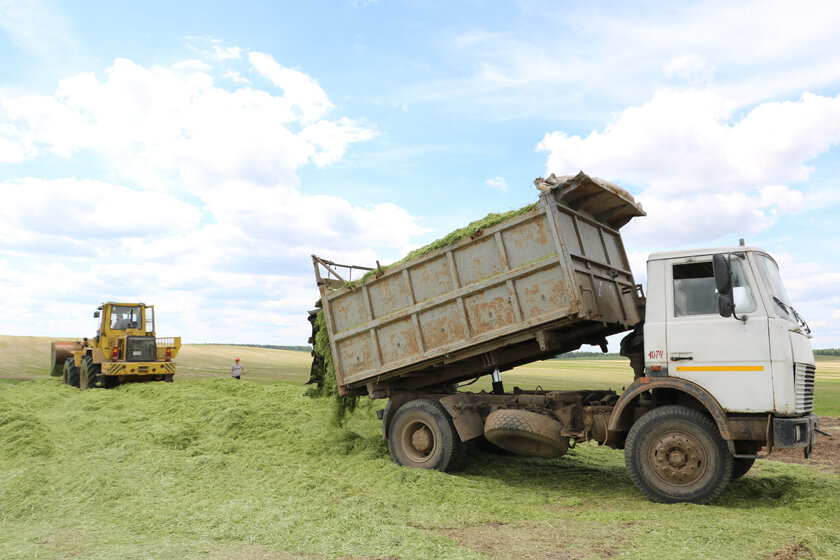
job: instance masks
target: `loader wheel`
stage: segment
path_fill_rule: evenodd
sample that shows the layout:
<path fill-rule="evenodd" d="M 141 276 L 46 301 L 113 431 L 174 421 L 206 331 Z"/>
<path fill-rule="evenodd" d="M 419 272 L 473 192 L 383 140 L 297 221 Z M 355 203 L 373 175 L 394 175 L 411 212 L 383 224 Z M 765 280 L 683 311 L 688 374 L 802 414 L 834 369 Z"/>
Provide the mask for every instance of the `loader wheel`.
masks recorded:
<path fill-rule="evenodd" d="M 643 415 L 631 428 L 625 441 L 625 462 L 629 476 L 638 489 L 652 501 L 662 503 L 687 502 L 705 504 L 715 500 L 726 488 L 731 478 L 733 469 L 733 459 L 714 422 L 707 416 L 696 410 L 674 405 L 657 408 Z"/>
<path fill-rule="evenodd" d="M 755 462 L 755 458 L 733 458 L 732 480 L 738 479 L 744 476 L 751 468 Z"/>
<path fill-rule="evenodd" d="M 79 377 L 79 388 L 83 390 L 94 387 L 97 382 L 101 368 L 100 364 L 94 364 L 91 355 L 87 355 L 82 358 L 82 361 Z"/>
<path fill-rule="evenodd" d="M 99 378 L 103 387 L 107 389 L 112 389 L 119 385 L 119 380 L 118 376 L 108 375 L 101 375 L 101 372 Z M 100 366 L 100 372 L 101 370 L 101 364 Z"/>
<path fill-rule="evenodd" d="M 451 420 L 444 408 L 439 402 L 427 399 L 417 399 L 404 404 L 395 414 L 390 425 L 388 439 L 390 453 L 394 461 L 401 465 L 416 468 L 434 469 L 445 472 L 456 468 L 459 462 L 464 462 L 462 444 Z"/>
<path fill-rule="evenodd" d="M 171 383 L 173 382 L 174 374 L 167 374 L 163 376 L 163 381 L 166 382 Z"/>
<path fill-rule="evenodd" d="M 75 362 L 73 357 L 71 357 L 66 360 L 63 372 L 63 376 L 66 380 L 67 384 L 74 387 L 79 387 L 79 368 L 75 367 Z"/>
<path fill-rule="evenodd" d="M 485 422 L 485 436 L 489 442 L 509 452 L 521 455 L 549 458 L 563 455 L 568 451 L 569 443 L 569 438 L 562 435 L 562 425 L 559 421 L 541 414 L 524 410 L 512 409 L 500 409 L 489 414 Z"/>

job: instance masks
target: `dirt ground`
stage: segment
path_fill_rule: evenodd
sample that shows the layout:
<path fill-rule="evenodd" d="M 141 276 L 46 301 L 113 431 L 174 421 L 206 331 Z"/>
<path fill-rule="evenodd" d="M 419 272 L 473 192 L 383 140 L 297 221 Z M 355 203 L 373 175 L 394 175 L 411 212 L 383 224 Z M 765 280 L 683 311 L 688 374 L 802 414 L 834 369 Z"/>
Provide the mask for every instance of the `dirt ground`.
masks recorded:
<path fill-rule="evenodd" d="M 508 524 L 494 523 L 457 529 L 449 529 L 437 532 L 486 557 L 501 560 L 573 560 L 581 558 L 605 559 L 610 558 L 620 553 L 621 547 L 627 544 L 627 530 L 635 523 L 628 523 L 617 531 L 613 528 L 609 529 L 598 524 L 565 519 L 562 525 L 552 522 L 517 522 Z"/>
<path fill-rule="evenodd" d="M 810 458 L 805 459 L 803 451 L 799 449 L 775 450 L 768 459 L 782 462 L 804 464 L 833 473 L 840 474 L 840 417 L 820 417 L 820 429 L 831 434 L 832 439 L 822 435 L 818 435 L 818 440 L 814 447 Z"/>
<path fill-rule="evenodd" d="M 800 543 L 792 543 L 777 552 L 766 557 L 765 560 L 806 560 L 815 558 L 813 552 L 802 544 Z"/>

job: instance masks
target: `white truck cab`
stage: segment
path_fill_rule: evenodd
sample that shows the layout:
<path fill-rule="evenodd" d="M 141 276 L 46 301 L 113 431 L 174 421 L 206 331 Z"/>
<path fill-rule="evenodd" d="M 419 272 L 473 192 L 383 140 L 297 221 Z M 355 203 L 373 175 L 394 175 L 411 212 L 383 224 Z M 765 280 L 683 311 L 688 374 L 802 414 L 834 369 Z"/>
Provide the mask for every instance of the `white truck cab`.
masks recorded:
<path fill-rule="evenodd" d="M 810 343 L 810 329 L 794 309 L 783 285 L 777 264 L 769 254 L 756 247 L 731 247 L 654 253 L 648 259 L 648 291 L 644 330 L 645 374 L 653 377 L 666 376 L 685 380 L 707 391 L 726 414 L 761 414 L 772 416 L 772 436 L 767 443 L 775 447 L 810 447 L 814 441 L 817 422 L 813 409 L 815 362 Z"/>

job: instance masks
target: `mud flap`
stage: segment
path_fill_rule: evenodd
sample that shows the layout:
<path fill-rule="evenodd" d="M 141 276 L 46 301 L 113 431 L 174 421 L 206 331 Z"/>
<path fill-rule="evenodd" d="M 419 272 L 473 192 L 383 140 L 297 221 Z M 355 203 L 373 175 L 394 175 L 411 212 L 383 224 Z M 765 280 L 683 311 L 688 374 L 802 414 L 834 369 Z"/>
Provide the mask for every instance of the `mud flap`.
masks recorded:
<path fill-rule="evenodd" d="M 463 443 L 480 436 L 484 434 L 484 424 L 479 414 L 475 408 L 468 408 L 464 406 L 471 400 L 460 395 L 452 395 L 440 399 L 440 402 L 451 417 L 457 433 Z"/>

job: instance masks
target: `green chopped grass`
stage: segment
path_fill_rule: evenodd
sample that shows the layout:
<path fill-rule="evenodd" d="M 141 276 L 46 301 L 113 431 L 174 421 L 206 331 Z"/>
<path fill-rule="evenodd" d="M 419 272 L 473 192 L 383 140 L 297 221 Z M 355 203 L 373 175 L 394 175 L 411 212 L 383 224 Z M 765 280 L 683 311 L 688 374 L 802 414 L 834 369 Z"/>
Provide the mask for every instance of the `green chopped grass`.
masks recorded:
<path fill-rule="evenodd" d="M 476 453 L 466 472 L 453 474 L 403 468 L 391 462 L 374 411 L 384 403 L 364 400 L 340 429 L 330 425 L 331 403 L 325 399 L 305 399 L 302 385 L 282 383 L 263 385 L 225 378 L 124 385 L 112 390 L 81 391 L 61 384 L 59 379 L 45 377 L 23 382 L 0 381 L 0 548 L 3 559 L 56 558 L 191 558 L 331 558 L 468 559 L 491 558 L 755 559 L 797 546 L 812 551 L 816 558 L 840 558 L 837 513 L 840 509 L 840 477 L 801 466 L 761 461 L 711 506 L 650 504 L 626 477 L 622 452 L 582 444 L 562 458 L 543 460 Z M 24 424 L 31 428 L 22 436 L 15 435 Z"/>
<path fill-rule="evenodd" d="M 359 396 L 340 396 L 338 388 L 334 364 L 332 357 L 326 322 L 323 310 L 319 310 L 316 317 L 314 333 L 312 377 L 311 381 L 317 384 L 306 393 L 312 397 L 328 397 L 333 403 L 333 424 L 340 426 L 348 415 L 354 411 L 359 401 Z"/>

